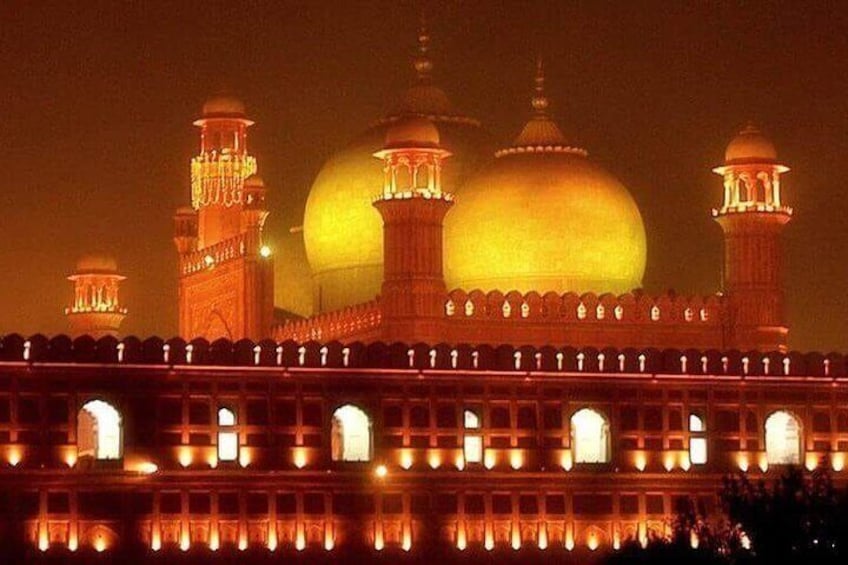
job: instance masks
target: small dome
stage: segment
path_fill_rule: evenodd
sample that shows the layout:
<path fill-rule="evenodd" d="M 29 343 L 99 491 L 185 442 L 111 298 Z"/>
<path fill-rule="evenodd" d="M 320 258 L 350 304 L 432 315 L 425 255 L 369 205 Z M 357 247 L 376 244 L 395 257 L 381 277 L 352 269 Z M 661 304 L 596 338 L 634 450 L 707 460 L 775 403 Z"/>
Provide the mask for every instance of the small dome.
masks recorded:
<path fill-rule="evenodd" d="M 438 147 L 440 142 L 440 137 L 438 129 L 431 120 L 421 117 L 409 117 L 399 120 L 389 128 L 386 134 L 386 148 L 421 147 Z"/>
<path fill-rule="evenodd" d="M 114 258 L 103 255 L 87 255 L 82 257 L 77 261 L 76 270 L 77 274 L 94 273 L 117 273 L 117 263 Z"/>
<path fill-rule="evenodd" d="M 207 100 L 204 104 L 202 110 L 203 117 L 243 117 L 246 112 L 245 106 L 243 102 L 234 96 L 227 94 L 216 94 Z"/>
<path fill-rule="evenodd" d="M 264 187 L 265 185 L 263 178 L 257 174 L 253 174 L 245 179 L 244 184 L 245 187 Z"/>
<path fill-rule="evenodd" d="M 725 154 L 725 163 L 760 162 L 773 162 L 777 160 L 777 152 L 773 143 L 753 124 L 748 124 L 727 146 Z"/>

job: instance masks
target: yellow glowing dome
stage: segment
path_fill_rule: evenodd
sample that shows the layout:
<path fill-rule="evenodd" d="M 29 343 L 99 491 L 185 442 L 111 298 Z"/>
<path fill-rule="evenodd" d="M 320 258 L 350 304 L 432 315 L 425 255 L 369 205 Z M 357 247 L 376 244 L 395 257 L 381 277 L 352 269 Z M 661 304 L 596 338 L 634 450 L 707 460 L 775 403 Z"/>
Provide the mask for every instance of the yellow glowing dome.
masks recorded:
<path fill-rule="evenodd" d="M 419 55 L 413 63 L 419 80 L 405 92 L 395 110 L 329 159 L 323 166 L 312 185 L 306 205 L 303 228 L 306 253 L 313 277 L 314 311 L 327 311 L 373 299 L 380 293 L 383 270 L 383 236 L 382 219 L 371 203 L 383 186 L 384 179 L 381 163 L 372 155 L 386 146 L 388 129 L 402 118 L 405 123 L 411 117 L 420 118 L 410 131 L 398 131 L 391 135 L 398 138 L 423 134 L 430 139 L 434 130 L 441 146 L 453 155 L 443 172 L 442 189 L 454 193 L 468 177 L 490 158 L 493 145 L 490 136 L 480 128 L 480 123 L 456 111 L 443 91 L 429 80 L 432 65 L 427 55 L 429 38 L 423 32 L 419 39 Z M 436 124 L 439 129 L 430 130 L 421 122 L 425 119 Z"/>
<path fill-rule="evenodd" d="M 512 147 L 498 152 L 495 160 L 460 189 L 454 208 L 445 219 L 445 276 L 449 288 L 511 291 L 623 293 L 640 287 L 646 263 L 646 240 L 642 218 L 635 202 L 626 188 L 610 174 L 589 159 L 585 151 L 567 145 L 558 126 L 546 115 L 547 99 L 538 91 L 532 102 L 536 113 L 519 135 Z"/>
<path fill-rule="evenodd" d="M 768 138 L 754 125 L 750 123 L 734 137 L 728 145 L 725 152 L 725 160 L 727 164 L 750 162 L 772 162 L 777 160 L 777 151 L 772 141 Z"/>
<path fill-rule="evenodd" d="M 385 148 L 422 147 L 437 147 L 440 142 L 440 136 L 438 130 L 431 120 L 418 116 L 401 119 L 394 123 L 387 131 L 385 143 Z"/>

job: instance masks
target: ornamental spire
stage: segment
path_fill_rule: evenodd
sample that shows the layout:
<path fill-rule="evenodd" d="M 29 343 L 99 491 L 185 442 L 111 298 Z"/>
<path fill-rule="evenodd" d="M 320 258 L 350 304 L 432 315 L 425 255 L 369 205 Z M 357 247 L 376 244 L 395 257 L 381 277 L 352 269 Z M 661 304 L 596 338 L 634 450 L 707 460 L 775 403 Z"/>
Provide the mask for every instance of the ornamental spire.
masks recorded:
<path fill-rule="evenodd" d="M 430 80 L 433 67 L 432 62 L 428 54 L 430 43 L 430 36 L 426 27 L 426 19 L 422 9 L 418 37 L 418 52 L 413 62 L 414 67 L 420 82 L 427 82 Z"/>
<path fill-rule="evenodd" d="M 531 106 L 537 115 L 547 115 L 547 110 L 549 105 L 549 101 L 544 90 L 545 84 L 545 80 L 543 60 L 541 56 L 537 56 L 536 64 L 535 87 L 535 91 L 531 101 Z"/>

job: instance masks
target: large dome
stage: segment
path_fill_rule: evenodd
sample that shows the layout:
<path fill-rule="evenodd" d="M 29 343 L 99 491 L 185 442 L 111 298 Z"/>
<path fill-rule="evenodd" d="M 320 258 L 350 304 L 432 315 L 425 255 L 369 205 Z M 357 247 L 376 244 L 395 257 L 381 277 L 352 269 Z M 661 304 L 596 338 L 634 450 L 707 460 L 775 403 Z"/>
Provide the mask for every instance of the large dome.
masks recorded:
<path fill-rule="evenodd" d="M 422 55 L 414 61 L 419 80 L 402 95 L 400 102 L 395 110 L 329 159 L 323 166 L 312 185 L 306 205 L 304 220 L 304 238 L 307 256 L 313 277 L 314 297 L 313 305 L 316 311 L 327 311 L 373 299 L 380 293 L 383 270 L 383 238 L 382 221 L 372 202 L 384 183 L 382 165 L 372 154 L 384 147 L 388 128 L 401 117 L 416 116 L 427 118 L 436 124 L 441 137 L 441 145 L 453 154 L 444 170 L 442 185 L 446 191 L 458 192 L 462 183 L 490 157 L 493 145 L 490 136 L 480 128 L 479 123 L 454 110 L 444 92 L 429 80 L 431 66 L 426 56 L 426 37 L 422 37 Z"/>
<path fill-rule="evenodd" d="M 315 287 L 314 308 L 319 311 L 326 311 L 374 299 L 380 293 L 383 270 L 383 229 L 381 217 L 372 204 L 374 198 L 380 191 L 384 181 L 381 163 L 372 156 L 385 145 L 387 131 L 394 120 L 386 120 L 371 128 L 329 159 L 321 169 L 313 184 L 307 201 L 304 219 L 304 240 Z M 448 191 L 461 194 L 459 187 L 491 154 L 492 143 L 488 135 L 474 121 L 441 119 L 436 118 L 442 146 L 452 154 L 443 171 L 442 187 Z"/>
<path fill-rule="evenodd" d="M 445 220 L 445 276 L 449 288 L 510 291 L 622 293 L 641 287 L 646 261 L 646 239 L 641 215 L 628 190 L 614 177 L 588 158 L 585 151 L 567 145 L 558 127 L 546 114 L 547 102 L 540 90 L 532 101 L 537 113 L 522 130 L 512 147 L 499 152 L 495 160 L 467 183 L 456 197 L 456 204 Z"/>

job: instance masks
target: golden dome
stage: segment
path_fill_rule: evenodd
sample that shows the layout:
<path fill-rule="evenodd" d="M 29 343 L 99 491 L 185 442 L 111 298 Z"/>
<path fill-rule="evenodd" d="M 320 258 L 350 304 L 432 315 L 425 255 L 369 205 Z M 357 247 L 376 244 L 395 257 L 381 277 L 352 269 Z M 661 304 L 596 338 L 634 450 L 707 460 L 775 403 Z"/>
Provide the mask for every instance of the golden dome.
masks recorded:
<path fill-rule="evenodd" d="M 775 162 L 777 159 L 777 152 L 773 143 L 754 125 L 750 123 L 734 137 L 728 145 L 725 152 L 725 160 L 726 164 L 742 163 L 749 162 Z"/>
<path fill-rule="evenodd" d="M 324 164 L 313 183 L 307 200 L 303 224 L 306 253 L 313 276 L 314 297 L 313 306 L 316 311 L 326 311 L 371 300 L 380 293 L 382 282 L 383 248 L 383 229 L 381 217 L 372 205 L 373 197 L 380 192 L 384 182 L 382 166 L 372 155 L 385 147 L 387 131 L 396 120 L 387 118 L 362 134 L 346 147 L 335 154 Z M 437 123 L 441 146 L 453 155 L 443 172 L 442 189 L 457 193 L 463 182 L 491 156 L 493 144 L 489 135 L 474 120 L 442 116 L 432 120 Z"/>
<path fill-rule="evenodd" d="M 117 273 L 118 268 L 116 260 L 111 257 L 103 255 L 96 255 L 95 254 L 82 256 L 76 263 L 76 274 L 81 274 L 104 273 L 104 274 Z"/>
<path fill-rule="evenodd" d="M 400 119 L 393 124 L 386 133 L 385 148 L 389 149 L 393 148 L 414 147 L 438 147 L 441 139 L 438 130 L 431 120 L 418 116 L 407 117 Z"/>
<path fill-rule="evenodd" d="M 204 104 L 202 110 L 202 114 L 204 118 L 217 117 L 244 117 L 246 112 L 245 104 L 237 98 L 228 94 L 220 93 L 209 98 Z"/>
<path fill-rule="evenodd" d="M 641 287 L 646 261 L 646 237 L 640 212 L 628 190 L 614 177 L 589 159 L 585 150 L 567 145 L 559 128 L 546 114 L 547 102 L 541 87 L 543 80 L 540 67 L 533 104 L 535 114 L 510 147 L 496 153 L 497 158 L 460 189 L 454 208 L 445 219 L 445 277 L 449 288 L 510 291 L 622 293 Z"/>
<path fill-rule="evenodd" d="M 429 37 L 423 30 L 419 37 L 419 52 L 413 63 L 417 76 L 416 83 L 405 92 L 395 110 L 334 155 L 324 164 L 313 183 L 307 200 L 303 224 L 305 249 L 313 277 L 313 308 L 317 311 L 327 311 L 371 300 L 380 293 L 383 271 L 383 229 L 381 217 L 372 205 L 374 195 L 379 193 L 384 183 L 382 167 L 372 154 L 385 148 L 389 128 L 398 121 L 414 117 L 424 118 L 438 125 L 437 137 L 442 147 L 453 155 L 449 166 L 443 170 L 442 186 L 445 191 L 456 192 L 464 181 L 490 157 L 493 145 L 490 136 L 480 128 L 479 122 L 456 111 L 442 90 L 431 82 L 432 63 L 428 57 Z M 423 121 L 415 128 L 422 130 Z"/>

